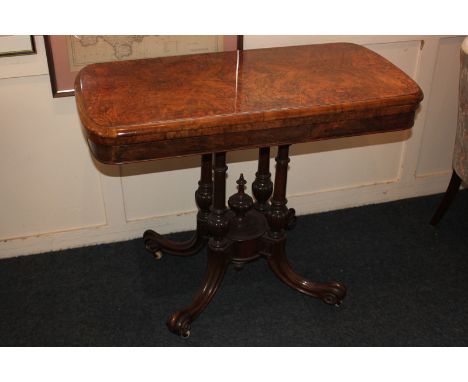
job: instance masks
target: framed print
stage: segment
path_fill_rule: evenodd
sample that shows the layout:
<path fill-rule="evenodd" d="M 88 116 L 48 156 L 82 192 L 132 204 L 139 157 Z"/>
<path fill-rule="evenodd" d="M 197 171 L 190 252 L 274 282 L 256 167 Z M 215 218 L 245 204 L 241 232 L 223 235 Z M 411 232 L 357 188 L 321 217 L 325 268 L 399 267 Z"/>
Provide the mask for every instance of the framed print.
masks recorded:
<path fill-rule="evenodd" d="M 44 36 L 53 97 L 72 96 L 75 78 L 79 70 L 89 64 L 103 62 L 149 58 L 190 54 L 228 51 L 242 49 L 243 41 L 242 36 L 223 36 L 215 35 L 193 36 L 131 35 L 72 35 L 68 36 L 60 35 Z"/>
<path fill-rule="evenodd" d="M 0 57 L 5 56 L 11 56 L 22 55 L 35 54 L 36 52 L 34 37 L 30 35 L 0 35 Z"/>

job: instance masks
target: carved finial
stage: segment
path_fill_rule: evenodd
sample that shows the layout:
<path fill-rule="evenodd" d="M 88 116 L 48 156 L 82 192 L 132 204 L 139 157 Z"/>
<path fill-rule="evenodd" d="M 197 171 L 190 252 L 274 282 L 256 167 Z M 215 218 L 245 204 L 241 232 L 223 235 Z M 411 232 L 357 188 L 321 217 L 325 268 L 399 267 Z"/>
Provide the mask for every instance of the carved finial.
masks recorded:
<path fill-rule="evenodd" d="M 235 213 L 238 221 L 241 222 L 246 212 L 248 212 L 252 208 L 253 204 L 252 198 L 248 195 L 244 193 L 244 189 L 246 184 L 247 183 L 242 173 L 239 178 L 236 182 L 238 185 L 238 192 L 230 197 L 228 201 L 229 206 Z"/>
<path fill-rule="evenodd" d="M 238 193 L 240 194 L 244 194 L 245 184 L 246 186 L 247 181 L 245 181 L 245 180 L 242 173 L 241 173 L 239 178 L 236 182 L 238 185 Z"/>

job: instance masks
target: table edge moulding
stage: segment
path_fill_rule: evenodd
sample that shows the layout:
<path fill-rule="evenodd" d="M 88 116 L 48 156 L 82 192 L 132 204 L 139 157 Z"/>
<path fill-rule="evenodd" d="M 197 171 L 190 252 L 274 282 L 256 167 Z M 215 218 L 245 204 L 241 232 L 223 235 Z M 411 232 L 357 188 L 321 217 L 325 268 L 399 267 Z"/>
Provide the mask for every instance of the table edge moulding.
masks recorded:
<path fill-rule="evenodd" d="M 76 79 L 75 87 L 77 106 L 93 152 L 97 159 L 105 163 L 123 163 L 185 155 L 208 153 L 214 145 L 220 150 L 229 150 L 301 142 L 410 128 L 414 118 L 413 113 L 422 99 L 421 89 L 403 72 L 388 61 L 366 48 L 350 43 L 327 44 L 262 49 L 115 62 L 89 65 L 80 72 Z M 246 132 L 255 131 L 259 139 L 246 138 Z"/>

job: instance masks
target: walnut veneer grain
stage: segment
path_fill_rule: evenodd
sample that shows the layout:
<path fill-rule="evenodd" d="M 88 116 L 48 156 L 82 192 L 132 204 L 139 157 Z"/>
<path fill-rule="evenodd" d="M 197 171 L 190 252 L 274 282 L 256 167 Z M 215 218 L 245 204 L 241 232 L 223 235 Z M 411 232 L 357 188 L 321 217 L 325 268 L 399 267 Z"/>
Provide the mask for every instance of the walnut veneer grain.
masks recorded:
<path fill-rule="evenodd" d="M 120 163 L 254 147 L 309 141 L 410 128 L 414 121 L 414 113 L 423 97 L 421 89 L 412 79 L 384 58 L 362 46 L 346 43 L 324 44 L 180 56 L 95 64 L 85 67 L 77 76 L 75 87 L 77 107 L 91 148 L 97 159 L 107 163 Z"/>

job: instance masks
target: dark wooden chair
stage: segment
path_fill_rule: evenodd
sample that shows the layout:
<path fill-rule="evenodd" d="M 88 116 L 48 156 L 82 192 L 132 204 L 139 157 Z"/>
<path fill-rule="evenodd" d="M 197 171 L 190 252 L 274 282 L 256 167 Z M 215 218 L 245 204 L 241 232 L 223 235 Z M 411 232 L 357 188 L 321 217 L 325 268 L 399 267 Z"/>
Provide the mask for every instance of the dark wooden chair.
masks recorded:
<path fill-rule="evenodd" d="M 459 189 L 462 182 L 468 183 L 468 37 L 462 42 L 460 57 L 460 72 L 458 112 L 458 117 L 457 130 L 453 158 L 453 169 L 452 176 L 445 194 L 430 222 L 433 226 L 437 225 L 447 211 Z"/>

